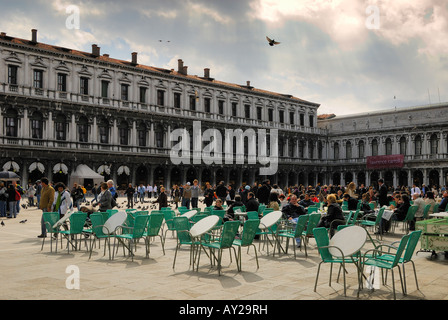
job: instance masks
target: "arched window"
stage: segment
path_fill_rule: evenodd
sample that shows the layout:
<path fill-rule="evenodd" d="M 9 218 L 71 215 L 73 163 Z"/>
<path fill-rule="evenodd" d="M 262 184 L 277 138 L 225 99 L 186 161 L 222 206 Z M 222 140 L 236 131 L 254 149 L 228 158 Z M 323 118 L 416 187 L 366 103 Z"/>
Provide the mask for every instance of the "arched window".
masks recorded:
<path fill-rule="evenodd" d="M 436 155 L 438 152 L 438 139 L 436 134 L 432 134 L 430 138 L 430 149 L 431 155 Z"/>
<path fill-rule="evenodd" d="M 37 112 L 34 112 L 30 118 L 31 137 L 34 139 L 42 139 L 43 137 L 43 117 L 41 113 L 36 111 Z"/>
<path fill-rule="evenodd" d="M 407 148 L 406 147 L 406 143 L 407 145 L 406 139 L 405 137 L 401 137 L 399 142 L 400 146 L 400 154 L 405 155 L 406 155 Z"/>
<path fill-rule="evenodd" d="M 159 148 L 163 148 L 164 146 L 164 130 L 162 125 L 158 125 L 155 131 L 155 147 Z"/>
<path fill-rule="evenodd" d="M 336 142 L 334 144 L 334 160 L 339 160 L 339 144 L 340 143 Z"/>
<path fill-rule="evenodd" d="M 109 124 L 107 120 L 107 119 L 104 118 L 100 120 L 98 124 L 99 142 L 105 144 L 109 143 Z"/>
<path fill-rule="evenodd" d="M 88 132 L 89 128 L 88 121 L 86 117 L 82 116 L 83 117 L 80 117 L 77 125 L 78 127 L 78 141 L 81 142 L 88 142 Z"/>
<path fill-rule="evenodd" d="M 352 145 L 350 141 L 347 141 L 346 144 L 346 159 L 351 159 L 352 157 Z"/>
<path fill-rule="evenodd" d="M 372 142 L 372 156 L 377 156 L 378 154 L 378 141 L 375 139 L 373 139 Z"/>
<path fill-rule="evenodd" d="M 143 147 L 145 147 L 147 144 L 147 127 L 144 122 L 141 122 L 138 127 L 137 131 L 138 135 L 138 146 Z"/>
<path fill-rule="evenodd" d="M 124 120 L 122 121 L 121 121 L 118 128 L 119 132 L 119 140 L 121 145 L 128 145 L 129 143 L 129 128 L 128 123 Z"/>
<path fill-rule="evenodd" d="M 420 135 L 417 135 L 415 138 L 414 143 L 415 151 L 415 155 L 421 155 L 422 153 L 422 140 Z"/>
<path fill-rule="evenodd" d="M 386 155 L 391 155 L 392 153 L 392 140 L 389 138 L 387 138 L 385 142 Z"/>
<path fill-rule="evenodd" d="M 360 158 L 364 158 L 365 156 L 365 145 L 364 140 L 360 140 L 358 144 L 358 157 Z"/>
<path fill-rule="evenodd" d="M 18 115 L 17 111 L 11 108 L 9 109 L 8 109 L 5 116 L 4 117 L 4 121 L 5 135 L 9 137 L 17 137 L 18 135 Z"/>
<path fill-rule="evenodd" d="M 63 141 L 67 140 L 66 139 L 66 128 L 67 126 L 66 121 L 66 117 L 62 114 L 58 114 L 55 119 L 54 127 L 55 129 L 55 136 L 56 140 Z"/>

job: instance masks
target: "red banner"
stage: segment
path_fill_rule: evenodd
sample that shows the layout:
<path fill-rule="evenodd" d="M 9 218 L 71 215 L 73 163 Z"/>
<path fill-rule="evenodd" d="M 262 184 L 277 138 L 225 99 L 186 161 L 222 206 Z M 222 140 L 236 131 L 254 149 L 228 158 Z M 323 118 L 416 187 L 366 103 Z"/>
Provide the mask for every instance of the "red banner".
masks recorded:
<path fill-rule="evenodd" d="M 398 155 L 394 155 L 372 156 L 367 156 L 367 169 L 377 169 L 398 168 L 402 168 L 404 165 L 404 155 L 400 154 L 396 154 Z"/>

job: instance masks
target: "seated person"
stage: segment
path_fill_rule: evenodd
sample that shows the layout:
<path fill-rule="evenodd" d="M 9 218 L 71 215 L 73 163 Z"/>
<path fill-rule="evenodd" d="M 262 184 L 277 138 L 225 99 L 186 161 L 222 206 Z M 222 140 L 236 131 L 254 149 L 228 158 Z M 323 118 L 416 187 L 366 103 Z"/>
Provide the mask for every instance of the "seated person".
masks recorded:
<path fill-rule="evenodd" d="M 360 211 L 362 211 L 364 216 L 367 215 L 372 214 L 375 212 L 371 207 L 369 203 L 369 195 L 368 193 L 364 193 L 362 196 L 361 206 L 360 207 Z"/>
<path fill-rule="evenodd" d="M 247 201 L 245 205 L 246 207 L 246 212 L 254 211 L 258 213 L 259 203 L 255 197 L 255 196 L 253 192 L 249 192 L 247 196 Z"/>
<path fill-rule="evenodd" d="M 280 210 L 279 203 L 280 203 L 277 192 L 271 192 L 269 198 L 269 204 L 268 202 L 267 208 L 271 208 L 275 211 L 279 211 Z"/>
<path fill-rule="evenodd" d="M 314 194 L 312 194 L 311 193 L 310 198 L 313 203 L 317 203 L 319 202 L 319 198 Z"/>
<path fill-rule="evenodd" d="M 297 200 L 297 196 L 293 194 L 290 197 L 289 203 L 282 208 L 283 217 L 286 219 L 291 220 L 295 219 L 302 215 L 306 214 L 304 207 L 299 204 Z"/>
<path fill-rule="evenodd" d="M 222 208 L 223 203 L 221 199 L 220 198 L 216 199 L 215 204 L 215 206 L 213 208 L 213 210 L 224 210 L 223 206 Z"/>
<path fill-rule="evenodd" d="M 352 197 L 347 193 L 345 193 L 343 197 L 343 200 L 347 202 L 347 209 L 349 210 L 353 210 L 353 211 L 357 210 L 358 202 L 358 200 Z"/>
<path fill-rule="evenodd" d="M 235 195 L 234 201 L 228 208 L 223 220 L 224 222 L 227 221 L 231 221 L 235 219 L 234 211 L 234 207 L 241 207 L 244 205 L 241 199 L 241 196 L 239 195 Z"/>
<path fill-rule="evenodd" d="M 405 218 L 407 214 L 409 207 L 411 206 L 409 197 L 406 195 L 402 195 L 401 198 L 402 201 L 401 202 L 394 211 L 394 214 L 395 220 L 399 221 L 403 221 Z"/>
<path fill-rule="evenodd" d="M 338 225 L 342 225 L 345 224 L 345 220 L 341 207 L 337 202 L 336 196 L 333 194 L 327 195 L 327 205 L 328 207 L 326 215 L 323 215 L 317 227 L 321 227 L 330 228 L 330 237 L 334 236 L 334 230 L 336 230 Z"/>
<path fill-rule="evenodd" d="M 300 201 L 299 200 L 299 204 L 305 208 L 309 208 L 308 207 L 313 205 L 315 204 L 311 199 L 309 194 L 305 194 L 304 199 Z"/>

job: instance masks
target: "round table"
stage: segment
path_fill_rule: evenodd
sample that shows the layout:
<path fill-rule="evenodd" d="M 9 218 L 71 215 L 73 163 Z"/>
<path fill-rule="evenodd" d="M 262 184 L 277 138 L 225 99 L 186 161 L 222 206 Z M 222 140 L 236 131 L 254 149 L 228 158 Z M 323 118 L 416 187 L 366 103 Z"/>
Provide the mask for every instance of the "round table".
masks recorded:
<path fill-rule="evenodd" d="M 262 229 L 267 229 L 274 225 L 274 224 L 278 222 L 278 221 L 282 216 L 282 212 L 280 211 L 274 211 L 264 216 L 260 219 L 260 223 L 259 228 Z"/>
<path fill-rule="evenodd" d="M 435 213 L 429 214 L 430 217 L 443 218 L 444 218 L 448 217 L 448 212 L 437 212 L 439 213 Z"/>
<path fill-rule="evenodd" d="M 108 234 L 112 234 L 118 226 L 122 225 L 125 221 L 127 217 L 127 213 L 124 211 L 119 211 L 111 216 L 105 223 L 103 227 L 103 233 Z"/>
<path fill-rule="evenodd" d="M 197 210 L 191 210 L 189 211 L 188 211 L 182 214 L 181 216 L 184 217 L 188 217 L 186 218 L 191 219 L 193 216 L 197 214 Z"/>
<path fill-rule="evenodd" d="M 204 218 L 200 220 L 191 227 L 190 232 L 191 236 L 195 238 L 200 236 L 206 233 L 216 226 L 218 224 L 219 220 L 219 216 L 215 215 L 211 215 Z"/>
<path fill-rule="evenodd" d="M 56 222 L 53 226 L 54 229 L 61 225 L 70 218 L 71 214 L 75 213 L 73 212 L 75 211 L 68 211 L 65 215 Z"/>
<path fill-rule="evenodd" d="M 357 226 L 350 226 L 343 229 L 339 231 L 331 238 L 329 242 L 329 246 L 335 246 L 328 249 L 331 254 L 336 257 L 342 258 L 341 251 L 345 258 L 358 252 L 364 245 L 366 241 L 367 237 L 367 233 L 365 229 L 361 227 Z M 340 250 L 336 249 L 339 248 Z"/>

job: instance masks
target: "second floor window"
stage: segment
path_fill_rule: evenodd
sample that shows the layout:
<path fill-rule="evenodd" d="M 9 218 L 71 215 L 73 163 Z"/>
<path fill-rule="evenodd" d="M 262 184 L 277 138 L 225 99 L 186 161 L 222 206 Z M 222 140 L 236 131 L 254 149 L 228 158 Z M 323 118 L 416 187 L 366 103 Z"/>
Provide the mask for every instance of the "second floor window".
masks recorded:
<path fill-rule="evenodd" d="M 232 116 L 235 117 L 237 116 L 237 104 L 236 102 L 232 102 Z"/>
<path fill-rule="evenodd" d="M 43 71 L 41 70 L 34 70 L 33 75 L 33 87 L 38 89 L 42 89 L 43 87 Z"/>
<path fill-rule="evenodd" d="M 295 121 L 294 120 L 294 113 L 292 110 L 289 114 L 289 116 L 290 124 L 293 125 Z"/>
<path fill-rule="evenodd" d="M 121 84 L 121 100 L 128 101 L 129 99 L 129 86 L 126 84 Z"/>
<path fill-rule="evenodd" d="M 279 112 L 279 121 L 280 123 L 284 123 L 284 112 L 285 111 L 281 110 Z"/>
<path fill-rule="evenodd" d="M 139 95 L 140 97 L 139 102 L 142 103 L 146 103 L 147 99 L 146 101 L 146 96 L 147 88 L 145 87 L 140 87 L 139 90 Z"/>
<path fill-rule="evenodd" d="M 224 102 L 223 100 L 219 100 L 218 103 L 218 113 L 221 115 L 225 114 L 224 113 Z"/>
<path fill-rule="evenodd" d="M 248 120 L 250 117 L 250 105 L 246 105 L 244 106 L 245 108 L 245 116 Z"/>
<path fill-rule="evenodd" d="M 190 95 L 189 98 L 190 110 L 195 111 L 196 109 L 196 96 L 192 95 Z"/>
<path fill-rule="evenodd" d="M 268 121 L 272 122 L 273 120 L 273 109 L 268 109 Z"/>
<path fill-rule="evenodd" d="M 162 90 L 157 90 L 157 105 L 162 106 L 164 106 L 164 96 L 165 92 Z"/>
<path fill-rule="evenodd" d="M 17 75 L 18 71 L 18 67 L 17 66 L 9 65 L 8 68 L 8 84 L 13 85 L 17 85 L 18 83 Z"/>
<path fill-rule="evenodd" d="M 102 80 L 101 83 L 101 97 L 104 98 L 108 98 L 108 94 L 109 82 L 104 80 Z"/>
<path fill-rule="evenodd" d="M 18 131 L 18 123 L 17 116 L 13 115 L 7 115 L 5 118 L 4 117 L 6 133 L 5 131 L 6 136 L 11 137 L 17 137 Z"/>
<path fill-rule="evenodd" d="M 211 99 L 209 98 L 204 98 L 204 110 L 206 113 L 210 113 L 211 111 Z"/>
<path fill-rule="evenodd" d="M 257 120 L 262 120 L 262 107 L 257 107 Z"/>
<path fill-rule="evenodd" d="M 66 86 L 66 81 L 67 77 L 66 74 L 58 73 L 57 78 L 57 90 L 61 92 L 66 92 L 67 87 Z"/>
<path fill-rule="evenodd" d="M 83 77 L 81 77 L 80 80 L 80 93 L 83 95 L 87 95 L 89 94 L 89 90 L 88 86 L 89 82 L 89 78 Z"/>

